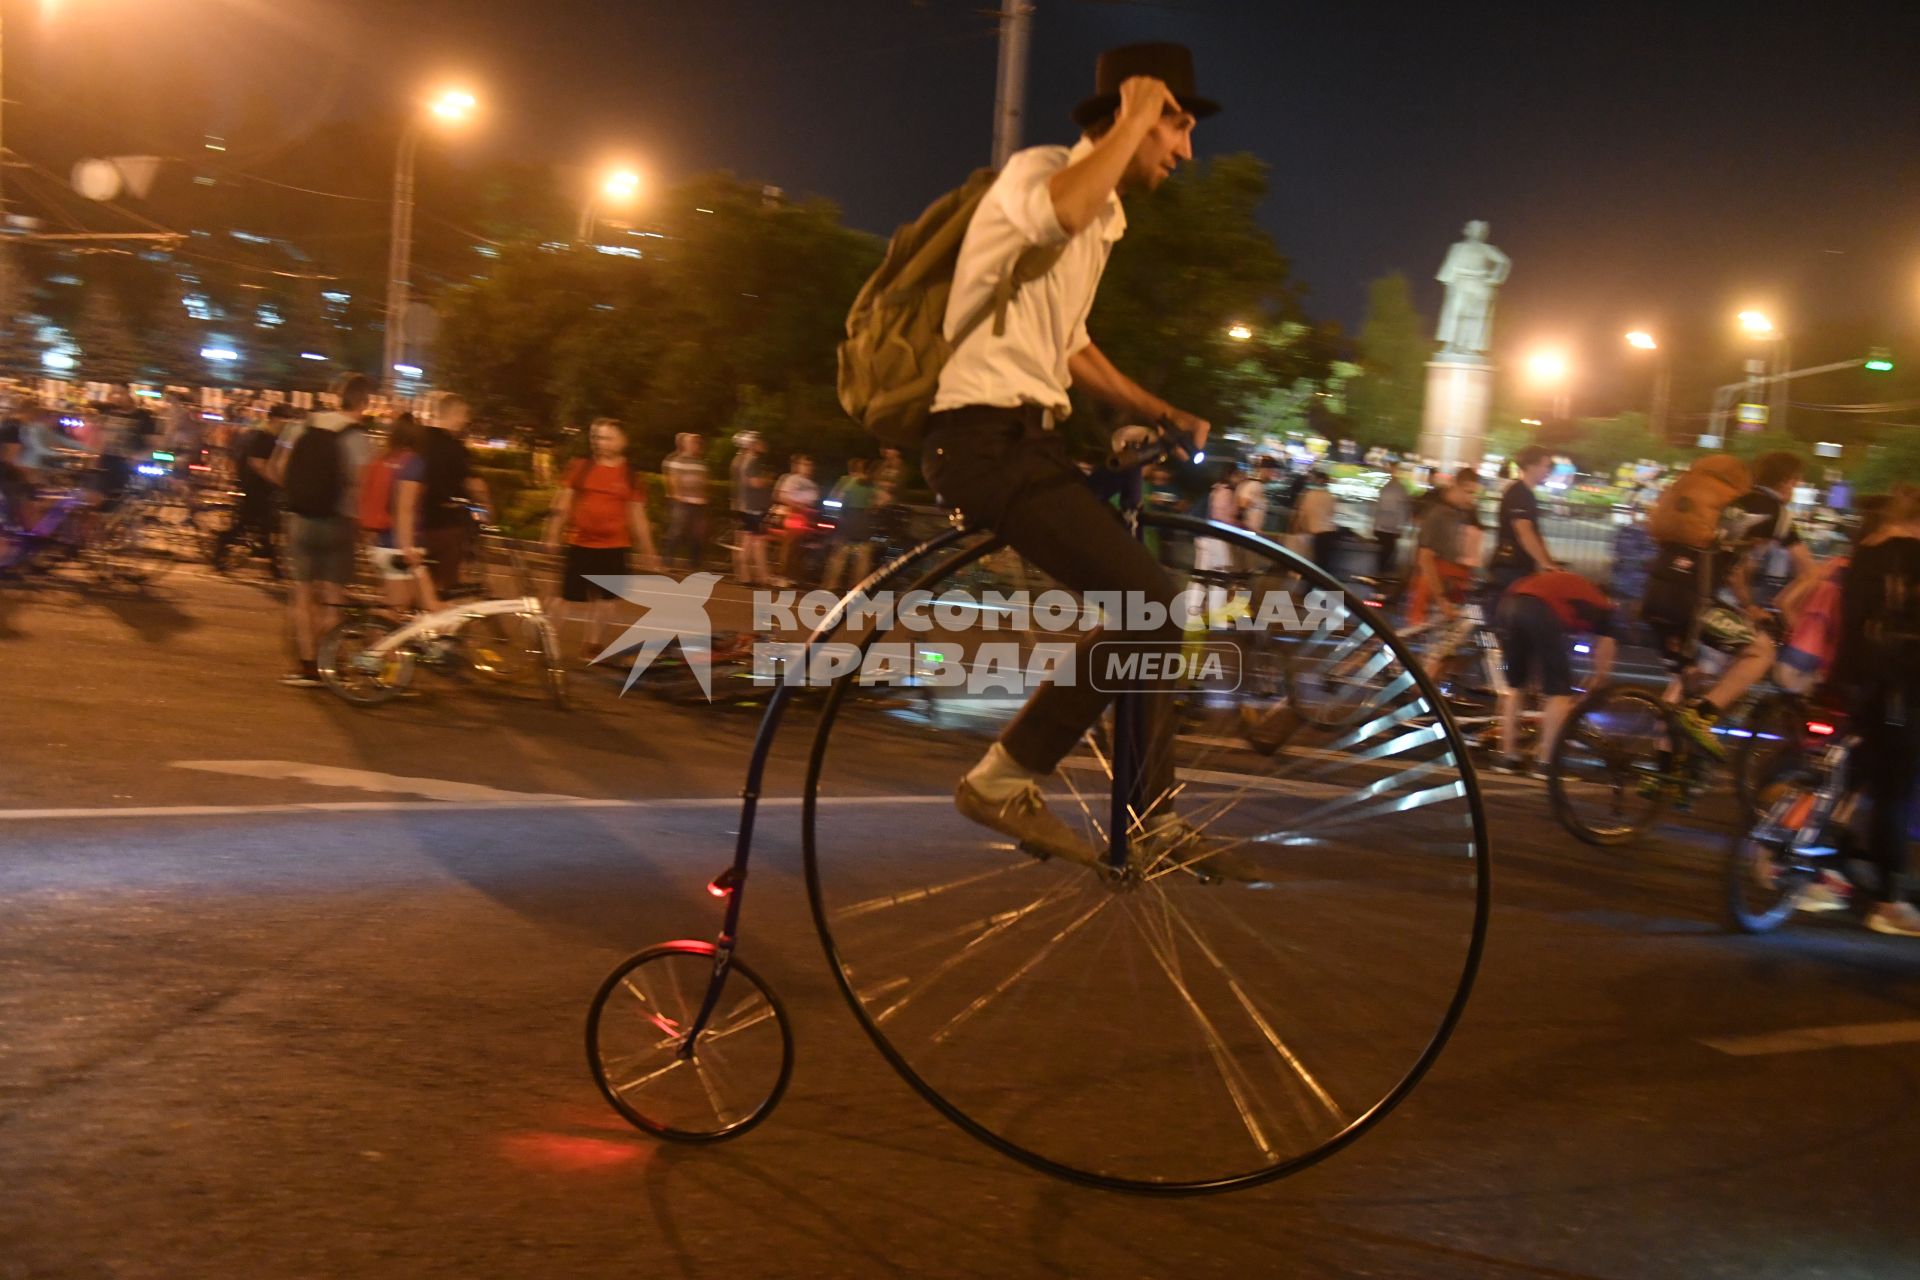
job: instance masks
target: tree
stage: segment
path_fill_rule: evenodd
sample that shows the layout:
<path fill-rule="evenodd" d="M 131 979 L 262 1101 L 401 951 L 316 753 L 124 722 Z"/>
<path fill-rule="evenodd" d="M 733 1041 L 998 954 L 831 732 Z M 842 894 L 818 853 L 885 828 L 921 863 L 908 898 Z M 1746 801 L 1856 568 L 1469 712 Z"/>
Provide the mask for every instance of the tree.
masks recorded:
<path fill-rule="evenodd" d="M 1862 494 L 1888 492 L 1895 483 L 1920 481 L 1920 429 L 1912 426 L 1887 428 L 1880 439 L 1869 449 L 1865 462 L 1861 464 L 1852 477 L 1857 491 Z"/>
<path fill-rule="evenodd" d="M 1421 429 L 1426 368 L 1433 351 L 1425 321 L 1413 304 L 1409 282 L 1403 273 L 1395 272 L 1370 283 L 1367 316 L 1357 339 L 1362 372 L 1349 389 L 1351 412 L 1360 443 L 1405 451 L 1416 447 Z"/>
<path fill-rule="evenodd" d="M 1088 328 L 1100 350 L 1148 390 L 1189 411 L 1223 424 L 1277 395 L 1285 396 L 1300 378 L 1325 379 L 1333 354 L 1332 331 L 1303 325 L 1300 299 L 1287 262 L 1256 217 L 1267 189 L 1266 165 L 1249 155 L 1229 155 L 1184 170 L 1151 195 L 1127 202 L 1127 232 L 1115 248 L 1089 319 Z M 1078 396 L 1069 431 L 1084 444 L 1102 440 L 1119 417 L 1104 406 Z M 1251 336 L 1237 341 L 1228 330 L 1244 324 Z"/>
<path fill-rule="evenodd" d="M 1586 472 L 1605 476 L 1612 475 L 1622 463 L 1632 463 L 1644 458 L 1662 462 L 1671 461 L 1676 453 L 1666 440 L 1649 429 L 1647 415 L 1629 411 L 1608 419 L 1581 419 L 1575 427 L 1568 451 Z"/>
<path fill-rule="evenodd" d="M 36 376 L 40 370 L 40 348 L 35 324 L 30 314 L 33 310 L 28 276 L 23 269 L 15 246 L 0 242 L 0 373 L 26 377 Z"/>

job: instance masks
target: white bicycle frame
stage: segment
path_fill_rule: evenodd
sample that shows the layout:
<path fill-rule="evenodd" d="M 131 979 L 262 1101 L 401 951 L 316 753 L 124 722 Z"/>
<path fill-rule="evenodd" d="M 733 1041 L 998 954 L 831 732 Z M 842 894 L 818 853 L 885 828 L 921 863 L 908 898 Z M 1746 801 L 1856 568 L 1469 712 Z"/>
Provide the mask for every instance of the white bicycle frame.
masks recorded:
<path fill-rule="evenodd" d="M 537 597 L 530 595 L 463 603 L 419 616 L 362 651 L 364 657 L 383 657 L 404 646 L 429 642 L 456 634 L 468 624 L 488 616 L 529 615 L 545 624 L 544 607 Z"/>

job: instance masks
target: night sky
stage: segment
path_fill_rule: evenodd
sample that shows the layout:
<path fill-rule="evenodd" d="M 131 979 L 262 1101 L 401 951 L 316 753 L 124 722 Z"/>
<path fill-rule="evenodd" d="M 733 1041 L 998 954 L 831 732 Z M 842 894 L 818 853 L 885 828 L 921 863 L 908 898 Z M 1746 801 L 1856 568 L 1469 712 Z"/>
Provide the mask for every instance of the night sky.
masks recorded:
<path fill-rule="evenodd" d="M 1178 39 L 1195 49 L 1202 90 L 1227 106 L 1195 136 L 1200 154 L 1250 150 L 1273 167 L 1264 221 L 1306 285 L 1311 314 L 1357 327 L 1369 278 L 1397 268 L 1410 273 L 1429 317 L 1439 305 L 1431 274 L 1466 219 L 1484 217 L 1516 267 L 1500 302 L 1499 343 L 1507 360 L 1544 341 L 1566 344 L 1582 368 L 1581 407 L 1607 410 L 1645 394 L 1619 336 L 1633 326 L 1660 332 L 1687 383 L 1726 380 L 1738 370 L 1730 312 L 1761 304 L 1796 335 L 1796 363 L 1843 357 L 1868 338 L 1920 353 L 1920 3 L 1751 6 L 1651 5 L 1329 4 L 1036 0 L 1026 140 L 1069 142 L 1068 108 L 1089 90 L 1098 49 L 1138 39 Z M 43 30 L 26 56 L 31 89 L 138 57 L 164 111 L 170 77 L 189 79 L 227 110 L 266 83 L 296 119 L 398 111 L 402 95 L 447 73 L 470 79 L 489 104 L 485 130 L 465 144 L 555 163 L 633 157 L 661 179 L 715 167 L 839 202 L 851 224 L 884 233 L 989 158 L 995 60 L 993 0 L 700 0 L 700 4 L 565 0 L 102 0 L 62 0 L 60 44 Z M 16 20 L 8 20 L 9 98 L 14 91 Z"/>

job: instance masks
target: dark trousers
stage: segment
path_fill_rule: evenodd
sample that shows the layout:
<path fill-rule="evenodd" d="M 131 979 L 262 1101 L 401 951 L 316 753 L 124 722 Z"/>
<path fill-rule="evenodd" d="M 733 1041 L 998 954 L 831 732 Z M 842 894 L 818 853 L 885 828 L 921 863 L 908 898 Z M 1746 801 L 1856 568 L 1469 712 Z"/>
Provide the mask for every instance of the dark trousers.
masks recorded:
<path fill-rule="evenodd" d="M 419 541 L 428 558 L 431 579 L 437 591 L 449 592 L 459 585 L 462 571 L 469 553 L 472 525 L 463 518 L 459 523 L 421 529 L 418 534 Z"/>
<path fill-rule="evenodd" d="M 1906 890 L 1909 838 L 1916 782 L 1920 780 L 1920 701 L 1915 700 L 1920 688 L 1883 686 L 1866 691 L 1859 701 L 1856 724 L 1863 742 L 1853 756 L 1858 782 L 1863 783 L 1870 805 L 1867 854 L 1880 872 L 1880 893 L 1883 901 L 1901 901 Z"/>
<path fill-rule="evenodd" d="M 273 492 L 261 493 L 243 492 L 227 527 L 215 536 L 212 556 L 216 565 L 223 563 L 234 543 L 245 537 L 257 554 L 265 557 L 278 568 L 275 544 L 278 522 Z"/>
<path fill-rule="evenodd" d="M 1373 537 L 1373 546 L 1379 555 L 1379 560 L 1373 569 L 1373 577 L 1378 578 L 1388 601 L 1398 601 L 1400 597 L 1400 533 L 1374 532 Z"/>
<path fill-rule="evenodd" d="M 665 553 L 669 563 L 682 563 L 690 569 L 697 570 L 702 566 L 706 533 L 706 505 L 673 501 L 669 504 L 668 523 L 665 540 Z"/>
<path fill-rule="evenodd" d="M 1077 640 L 1072 683 L 1048 683 L 1035 692 L 1001 737 L 1002 748 L 1023 768 L 1048 774 L 1072 751 L 1109 704 L 1112 694 L 1095 687 L 1093 645 L 1100 641 L 1143 642 L 1177 654 L 1181 644 L 1175 586 L 1152 553 L 1126 529 L 1115 508 L 1099 499 L 1067 456 L 1059 437 L 1043 428 L 1039 410 L 970 406 L 930 416 L 924 448 L 922 470 L 944 502 L 958 507 L 972 526 L 989 529 L 1037 568 L 1074 592 L 1124 592 L 1168 607 L 1166 624 L 1137 634 L 1118 629 L 1083 632 Z M 1141 783 L 1149 807 L 1172 787 L 1172 697 L 1165 692 L 1141 693 L 1145 766 Z"/>

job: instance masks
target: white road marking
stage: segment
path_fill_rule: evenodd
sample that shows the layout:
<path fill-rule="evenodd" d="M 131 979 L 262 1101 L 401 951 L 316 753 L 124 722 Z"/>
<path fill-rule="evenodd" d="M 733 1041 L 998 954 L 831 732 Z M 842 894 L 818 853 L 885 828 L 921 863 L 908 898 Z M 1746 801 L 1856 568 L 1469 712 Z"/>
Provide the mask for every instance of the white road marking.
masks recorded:
<path fill-rule="evenodd" d="M 417 801 L 347 801 L 238 805 L 199 805 L 0 809 L 0 822 L 61 821 L 265 816 L 325 813 L 345 814 L 413 812 L 431 814 L 559 809 L 614 809 L 737 810 L 743 802 L 737 797 L 664 798 L 635 800 L 576 797 L 478 802 Z M 952 805 L 952 794 L 929 795 L 849 796 L 820 797 L 822 807 L 857 807 L 865 805 Z M 758 802 L 760 808 L 798 808 L 803 802 L 799 796 L 762 797 Z"/>
<path fill-rule="evenodd" d="M 1920 1019 L 1888 1022 L 1817 1027 L 1746 1036 L 1702 1039 L 1700 1043 L 1725 1054 L 1736 1056 L 1755 1056 L 1803 1052 L 1845 1047 L 1865 1047 L 1920 1042 Z"/>
<path fill-rule="evenodd" d="M 565 794 L 510 791 L 485 785 L 430 778 L 409 777 L 373 771 L 280 760 L 188 760 L 171 762 L 172 767 L 244 777 L 301 782 L 324 787 L 350 788 L 368 792 L 412 795 L 431 800 L 459 802 L 481 802 L 552 803 L 583 799 Z"/>

